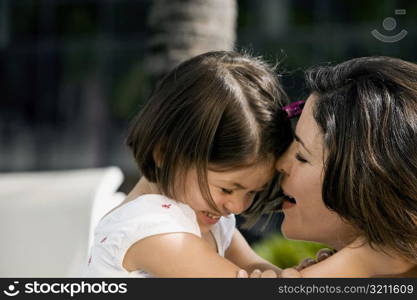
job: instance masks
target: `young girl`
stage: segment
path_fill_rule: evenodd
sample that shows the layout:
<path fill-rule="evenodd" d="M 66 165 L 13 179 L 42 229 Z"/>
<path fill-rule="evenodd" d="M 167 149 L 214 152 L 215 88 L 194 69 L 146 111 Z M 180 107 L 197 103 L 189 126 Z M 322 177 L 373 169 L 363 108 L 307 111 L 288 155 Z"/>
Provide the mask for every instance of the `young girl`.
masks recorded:
<path fill-rule="evenodd" d="M 264 201 L 262 191 L 266 189 L 274 174 L 274 164 L 277 156 L 284 151 L 292 140 L 290 125 L 282 108 L 287 99 L 272 69 L 260 60 L 233 52 L 218 51 L 202 54 L 183 63 L 164 77 L 145 106 L 134 120 L 127 141 L 143 176 L 121 205 L 105 216 L 97 226 L 88 264 L 87 276 L 182 277 L 235 277 L 240 268 L 250 271 L 271 269 L 277 272 L 281 271 L 255 254 L 235 227 L 235 214 L 240 214 L 254 204 L 251 209 L 256 211 L 256 202 Z"/>

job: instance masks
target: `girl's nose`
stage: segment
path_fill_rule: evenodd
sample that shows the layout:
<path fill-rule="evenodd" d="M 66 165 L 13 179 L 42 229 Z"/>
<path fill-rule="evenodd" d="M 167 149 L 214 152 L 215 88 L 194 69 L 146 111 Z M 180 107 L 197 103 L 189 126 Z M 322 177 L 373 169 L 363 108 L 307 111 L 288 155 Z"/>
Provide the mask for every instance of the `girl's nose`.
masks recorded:
<path fill-rule="evenodd" d="M 233 199 L 229 199 L 224 205 L 226 212 L 236 214 L 240 214 L 246 210 L 249 206 L 251 202 L 243 199 L 240 197 L 234 197 Z"/>

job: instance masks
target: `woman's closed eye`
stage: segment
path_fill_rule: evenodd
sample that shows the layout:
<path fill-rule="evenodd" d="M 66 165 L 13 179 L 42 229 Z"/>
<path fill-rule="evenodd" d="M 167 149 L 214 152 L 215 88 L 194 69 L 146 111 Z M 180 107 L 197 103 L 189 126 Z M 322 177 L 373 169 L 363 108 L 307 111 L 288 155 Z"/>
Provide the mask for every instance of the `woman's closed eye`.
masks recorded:
<path fill-rule="evenodd" d="M 300 153 L 296 153 L 295 156 L 296 159 L 302 163 L 308 163 L 308 162 Z"/>

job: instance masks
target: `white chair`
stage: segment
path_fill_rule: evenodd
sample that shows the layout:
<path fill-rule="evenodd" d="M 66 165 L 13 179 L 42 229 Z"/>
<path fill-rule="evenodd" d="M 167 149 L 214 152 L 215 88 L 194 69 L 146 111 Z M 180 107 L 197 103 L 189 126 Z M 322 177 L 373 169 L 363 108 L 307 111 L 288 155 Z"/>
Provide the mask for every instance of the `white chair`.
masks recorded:
<path fill-rule="evenodd" d="M 80 273 L 88 258 L 88 252 L 92 241 L 94 228 L 103 215 L 122 201 L 125 195 L 116 192 L 123 180 L 123 175 L 120 169 L 115 166 L 101 169 L 91 169 L 68 171 L 16 173 L 0 173 L 0 237 L 1 241 L 0 270 L 0 277 L 79 277 Z"/>

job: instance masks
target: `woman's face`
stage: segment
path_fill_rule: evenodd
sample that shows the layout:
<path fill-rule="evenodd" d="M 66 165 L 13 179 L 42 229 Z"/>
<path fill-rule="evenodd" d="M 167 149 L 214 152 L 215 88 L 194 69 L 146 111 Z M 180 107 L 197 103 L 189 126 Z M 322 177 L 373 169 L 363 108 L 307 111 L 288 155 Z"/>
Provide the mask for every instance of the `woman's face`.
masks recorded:
<path fill-rule="evenodd" d="M 277 170 L 283 173 L 283 178 L 281 184 L 282 189 L 287 196 L 291 197 L 294 201 L 284 201 L 283 206 L 283 212 L 285 216 L 281 228 L 283 234 L 289 239 L 306 240 L 319 242 L 339 250 L 354 238 L 353 228 L 341 219 L 338 215 L 327 208 L 324 204 L 322 197 L 322 186 L 324 173 L 323 165 L 326 154 L 323 144 L 323 137 L 313 116 L 312 112 L 312 108 L 315 102 L 315 95 L 310 95 L 306 103 L 295 130 L 295 140 L 284 154 L 277 162 L 276 166 Z"/>

